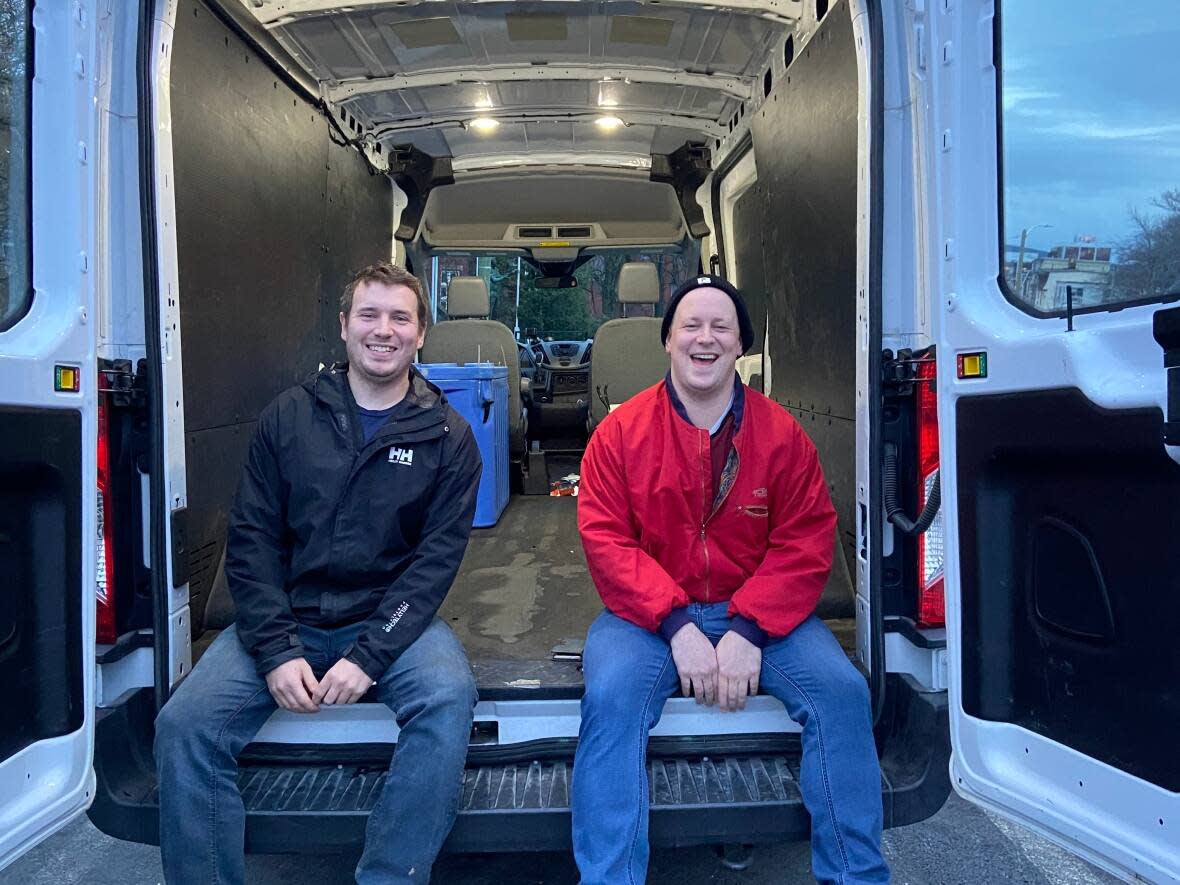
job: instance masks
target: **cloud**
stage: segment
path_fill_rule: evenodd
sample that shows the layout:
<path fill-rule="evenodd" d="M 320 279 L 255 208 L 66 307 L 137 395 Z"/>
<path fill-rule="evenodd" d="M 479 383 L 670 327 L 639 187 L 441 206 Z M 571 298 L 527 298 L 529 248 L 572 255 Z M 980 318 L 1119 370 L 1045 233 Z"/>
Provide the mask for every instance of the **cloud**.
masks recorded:
<path fill-rule="evenodd" d="M 1047 100 L 1055 100 L 1060 98 L 1060 94 L 1054 91 L 1023 86 L 1011 85 L 1006 84 L 1003 90 L 1002 103 L 1004 111 L 1008 112 L 1029 113 L 1031 109 L 1021 107 L 1029 103 Z M 1037 111 L 1042 114 L 1045 111 Z"/>
<path fill-rule="evenodd" d="M 1051 135 L 1106 140 L 1129 140 L 1136 139 L 1157 140 L 1164 136 L 1180 132 L 1180 124 L 1125 126 L 1113 125 L 1096 118 L 1090 121 L 1075 120 L 1067 120 L 1052 126 L 1039 128 L 1040 132 Z"/>

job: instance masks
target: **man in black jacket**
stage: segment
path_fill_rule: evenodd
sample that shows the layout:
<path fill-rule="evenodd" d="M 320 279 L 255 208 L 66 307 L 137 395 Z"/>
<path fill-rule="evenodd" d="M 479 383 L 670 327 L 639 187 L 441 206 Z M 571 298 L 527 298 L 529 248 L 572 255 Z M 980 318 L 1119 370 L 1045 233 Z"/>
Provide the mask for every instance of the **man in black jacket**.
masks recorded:
<path fill-rule="evenodd" d="M 355 874 L 358 882 L 427 882 L 433 862 L 455 818 L 476 693 L 463 647 L 436 614 L 457 573 L 472 526 L 481 462 L 472 430 L 440 392 L 411 367 L 426 332 L 428 311 L 419 280 L 401 268 L 382 263 L 361 270 L 343 292 L 340 321 L 349 359 L 280 394 L 260 415 L 229 525 L 225 571 L 237 611 L 237 623 L 219 635 L 158 716 L 155 749 L 159 773 L 162 858 L 167 883 L 243 883 L 245 811 L 237 783 L 237 756 L 276 708 L 313 714 L 323 705 L 352 704 L 375 685 L 377 697 L 394 711 L 400 728 L 396 753 L 367 825 L 365 849 Z"/>

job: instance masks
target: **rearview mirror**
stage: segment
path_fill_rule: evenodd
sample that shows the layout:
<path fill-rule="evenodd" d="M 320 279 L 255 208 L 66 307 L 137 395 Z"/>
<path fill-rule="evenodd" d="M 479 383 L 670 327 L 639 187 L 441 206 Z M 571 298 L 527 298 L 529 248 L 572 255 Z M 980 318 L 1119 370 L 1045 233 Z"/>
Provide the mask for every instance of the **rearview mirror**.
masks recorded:
<path fill-rule="evenodd" d="M 534 286 L 543 289 L 564 289 L 575 288 L 579 285 L 576 279 L 573 275 L 566 275 L 564 276 L 546 276 L 540 277 L 534 280 Z"/>

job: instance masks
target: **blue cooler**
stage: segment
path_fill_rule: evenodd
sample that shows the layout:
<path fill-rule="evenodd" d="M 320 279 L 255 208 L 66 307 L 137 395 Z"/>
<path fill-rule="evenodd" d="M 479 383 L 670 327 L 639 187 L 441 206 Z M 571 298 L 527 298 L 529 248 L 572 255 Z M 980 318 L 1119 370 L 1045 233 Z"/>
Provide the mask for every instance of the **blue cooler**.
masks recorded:
<path fill-rule="evenodd" d="M 473 526 L 488 527 L 496 524 L 509 499 L 508 386 L 507 367 L 484 363 L 433 363 L 417 365 L 425 378 L 445 392 L 450 403 L 469 423 L 474 433 L 483 463 Z"/>

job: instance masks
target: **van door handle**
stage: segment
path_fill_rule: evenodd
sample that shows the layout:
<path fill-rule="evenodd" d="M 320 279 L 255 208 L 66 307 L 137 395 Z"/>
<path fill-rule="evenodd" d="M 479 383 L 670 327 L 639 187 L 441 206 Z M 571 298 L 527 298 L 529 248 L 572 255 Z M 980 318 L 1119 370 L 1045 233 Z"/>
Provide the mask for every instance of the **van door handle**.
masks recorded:
<path fill-rule="evenodd" d="M 1180 464 L 1180 308 L 1170 308 L 1156 311 L 1153 317 L 1153 335 L 1164 351 L 1164 365 L 1167 376 L 1167 407 L 1163 432 L 1163 440 L 1170 456 Z"/>

